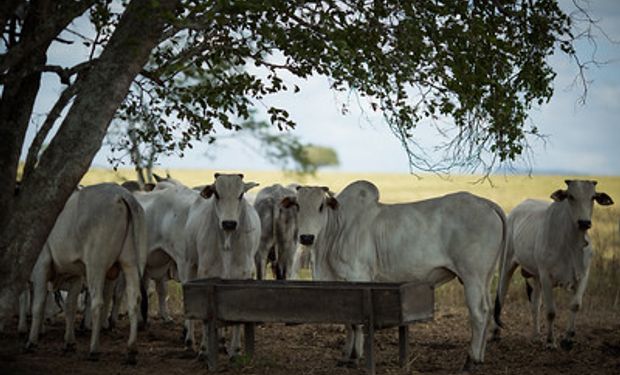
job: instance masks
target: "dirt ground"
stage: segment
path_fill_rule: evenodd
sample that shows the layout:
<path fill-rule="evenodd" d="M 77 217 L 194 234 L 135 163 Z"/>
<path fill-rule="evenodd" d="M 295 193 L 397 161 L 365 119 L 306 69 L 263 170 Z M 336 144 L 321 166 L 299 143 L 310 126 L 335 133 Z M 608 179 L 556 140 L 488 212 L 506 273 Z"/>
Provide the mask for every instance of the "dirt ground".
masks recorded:
<path fill-rule="evenodd" d="M 0 374 L 149 374 L 192 374 L 207 373 L 206 364 L 198 361 L 194 355 L 185 351 L 180 338 L 181 330 L 180 326 L 181 316 L 176 316 L 177 324 L 167 325 L 154 318 L 148 330 L 139 334 L 139 363 L 135 367 L 123 364 L 128 327 L 125 320 L 117 330 L 102 333 L 102 356 L 98 362 L 86 361 L 89 335 L 79 334 L 76 353 L 66 355 L 62 353 L 64 323 L 60 318 L 52 323 L 35 353 L 23 353 L 22 348 L 25 338 L 16 335 L 16 322 L 6 328 L 6 333 L 0 337 Z M 507 327 L 500 342 L 491 342 L 487 345 L 486 362 L 475 369 L 475 374 L 620 374 L 620 318 L 616 312 L 585 312 L 578 319 L 576 343 L 570 353 L 559 349 L 553 351 L 544 349 L 542 341 L 531 341 L 530 336 L 530 321 L 525 306 L 508 308 L 504 320 Z M 343 327 L 334 325 L 309 325 L 289 326 L 272 324 L 256 327 L 256 353 L 254 358 L 232 363 L 222 354 L 219 359 L 219 374 L 267 374 L 271 375 L 296 374 L 365 374 L 364 364 L 355 369 L 336 367 L 345 336 Z M 378 332 L 376 344 L 378 374 L 447 374 L 459 372 L 465 360 L 469 337 L 469 326 L 467 322 L 467 311 L 463 308 L 445 308 L 436 310 L 434 321 L 410 326 L 409 371 L 398 367 L 398 329 L 388 329 Z M 561 317 L 558 326 L 563 327 L 565 322 Z"/>

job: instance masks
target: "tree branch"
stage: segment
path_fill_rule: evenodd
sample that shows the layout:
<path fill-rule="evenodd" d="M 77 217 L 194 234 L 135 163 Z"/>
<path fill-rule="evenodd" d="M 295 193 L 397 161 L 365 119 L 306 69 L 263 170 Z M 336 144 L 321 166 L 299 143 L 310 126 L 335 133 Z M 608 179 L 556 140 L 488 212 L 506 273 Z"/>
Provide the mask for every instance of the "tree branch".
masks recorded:
<path fill-rule="evenodd" d="M 34 169 L 38 161 L 40 151 L 44 141 L 63 111 L 77 92 L 78 82 L 68 87 L 64 90 L 48 115 L 42 126 L 38 131 L 28 151 L 28 152 L 24 168 L 22 180 L 27 179 Z"/>
<path fill-rule="evenodd" d="M 84 0 L 80 1 L 62 1 L 61 5 L 57 5 L 61 10 L 55 11 L 45 22 L 41 23 L 33 35 L 24 35 L 16 45 L 5 53 L 0 55 L 0 73 L 3 73 L 20 63 L 23 58 L 45 45 L 56 38 L 74 19 L 82 14 L 95 3 L 96 0 Z"/>

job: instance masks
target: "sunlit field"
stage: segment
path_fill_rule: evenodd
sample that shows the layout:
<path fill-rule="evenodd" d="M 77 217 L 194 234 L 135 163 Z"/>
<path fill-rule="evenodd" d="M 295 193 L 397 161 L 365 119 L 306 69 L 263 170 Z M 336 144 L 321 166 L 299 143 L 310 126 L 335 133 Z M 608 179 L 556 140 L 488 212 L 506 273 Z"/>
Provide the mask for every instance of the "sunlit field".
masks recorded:
<path fill-rule="evenodd" d="M 310 185 L 325 185 L 336 193 L 351 182 L 361 179 L 372 181 L 379 187 L 382 202 L 389 203 L 414 201 L 438 196 L 457 191 L 467 191 L 490 199 L 502 206 L 507 213 L 515 206 L 528 197 L 549 200 L 550 194 L 557 189 L 565 188 L 564 180 L 568 178 L 585 178 L 573 176 L 491 176 L 490 181 L 480 182 L 480 178 L 475 176 L 460 176 L 442 177 L 434 175 L 424 175 L 420 177 L 405 174 L 353 173 L 324 172 L 312 177 L 302 178 L 277 172 L 235 171 L 244 173 L 244 180 L 257 182 L 261 185 L 252 192 L 256 193 L 262 187 L 275 183 L 288 184 L 293 182 Z M 592 228 L 590 234 L 595 251 L 590 275 L 590 279 L 583 306 L 584 311 L 620 310 L 620 177 L 587 177 L 598 181 L 597 190 L 606 192 L 616 201 L 615 205 L 604 207 L 595 205 Z M 135 178 L 132 170 L 115 171 L 102 169 L 91 169 L 81 182 L 85 185 L 106 181 L 119 182 Z M 179 169 L 169 171 L 171 176 L 189 186 L 203 185 L 213 182 L 213 170 L 199 170 Z M 463 301 L 461 285 L 454 281 L 438 289 L 437 296 L 439 305 L 449 306 L 462 305 Z M 525 304 L 526 300 L 522 276 L 516 271 L 507 303 Z M 180 287 L 174 284 L 171 289 L 173 310 L 180 312 Z M 559 297 L 557 306 L 561 309 L 567 305 L 567 293 L 556 293 Z M 308 278 L 310 274 L 308 270 L 302 270 L 301 275 Z M 166 171 L 155 171 L 163 176 Z"/>

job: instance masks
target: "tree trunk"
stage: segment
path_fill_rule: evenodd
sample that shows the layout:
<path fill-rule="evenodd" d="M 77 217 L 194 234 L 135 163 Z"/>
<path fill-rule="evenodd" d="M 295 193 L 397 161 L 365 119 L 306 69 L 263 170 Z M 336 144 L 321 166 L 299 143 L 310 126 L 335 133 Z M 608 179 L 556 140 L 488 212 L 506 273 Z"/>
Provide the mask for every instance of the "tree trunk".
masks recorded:
<path fill-rule="evenodd" d="M 26 56 L 16 65 L 7 71 L 7 76 L 0 101 L 0 162 L 0 213 L 0 228 L 4 228 L 13 212 L 15 186 L 20 154 L 33 109 L 34 103 L 40 87 L 41 73 L 37 72 L 28 74 L 24 72 L 34 71 L 33 67 L 46 64 L 46 52 L 54 36 L 48 38 L 44 48 Z M 47 5 L 44 1 L 32 5 L 25 19 L 21 32 L 23 40 L 29 40 L 39 32 L 38 26 L 47 15 Z"/>
<path fill-rule="evenodd" d="M 20 286 L 28 281 L 31 270 L 59 213 L 70 195 L 86 171 L 100 147 L 112 117 L 126 95 L 132 81 L 145 64 L 178 0 L 134 0 L 128 6 L 107 46 L 93 66 L 84 76 L 74 102 L 55 137 L 43 154 L 37 167 L 27 180 L 23 183 L 21 192 L 15 203 L 8 223 L 0 229 L 0 317 L 6 317 L 11 301 L 15 299 Z"/>

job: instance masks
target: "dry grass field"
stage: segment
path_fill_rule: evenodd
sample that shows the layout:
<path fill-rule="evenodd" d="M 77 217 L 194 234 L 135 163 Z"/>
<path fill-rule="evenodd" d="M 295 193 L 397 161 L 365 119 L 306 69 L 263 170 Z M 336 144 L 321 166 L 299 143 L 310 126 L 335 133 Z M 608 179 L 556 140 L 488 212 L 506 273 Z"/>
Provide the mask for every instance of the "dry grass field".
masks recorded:
<path fill-rule="evenodd" d="M 508 325 L 501 342 L 488 344 L 485 364 L 477 369 L 478 374 L 620 374 L 620 177 L 595 177 L 599 182 L 596 189 L 607 192 L 618 203 L 611 207 L 595 207 L 591 235 L 595 249 L 590 281 L 577 323 L 576 346 L 571 352 L 544 350 L 542 341 L 532 341 L 529 335 L 531 324 L 522 278 L 516 272 L 505 307 L 504 322 Z M 64 324 L 60 319 L 52 323 L 50 331 L 42 340 L 40 349 L 36 353 L 22 354 L 23 341 L 13 331 L 0 338 L 0 374 L 158 374 L 207 373 L 205 365 L 186 352 L 179 338 L 182 313 L 180 284 L 173 283 L 170 288 L 170 305 L 177 325 L 166 325 L 155 319 L 147 332 L 139 333 L 139 365 L 133 368 L 121 364 L 127 335 L 126 321 L 121 322 L 121 327 L 102 336 L 102 359 L 97 364 L 85 360 L 89 335 L 81 335 L 78 339 L 78 354 L 61 355 Z M 434 197 L 457 191 L 467 191 L 496 201 L 508 212 L 525 198 L 547 199 L 554 190 L 564 187 L 564 178 L 579 178 L 574 176 L 493 176 L 490 182 L 476 183 L 477 177 L 456 175 L 448 179 L 428 174 L 420 179 L 414 176 L 399 174 L 373 174 L 321 173 L 303 180 L 276 172 L 243 172 L 246 180 L 259 182 L 264 187 L 276 182 L 286 184 L 293 182 L 312 185 L 327 185 L 336 193 L 353 180 L 364 179 L 374 182 L 379 188 L 382 202 L 404 202 Z M 378 374 L 449 374 L 458 372 L 464 362 L 470 334 L 460 283 L 453 281 L 438 289 L 434 321 L 410 326 L 410 370 L 399 369 L 397 362 L 398 349 L 396 333 L 392 330 L 380 331 L 377 338 Z M 356 369 L 335 367 L 345 335 L 342 327 L 305 325 L 290 327 L 271 324 L 260 326 L 257 331 L 257 350 L 255 360 L 229 364 L 224 356 L 220 356 L 220 374 L 365 374 L 364 367 Z M 83 179 L 83 185 L 106 181 L 120 182 L 134 177 L 132 171 L 92 169 Z M 171 176 L 190 186 L 207 184 L 213 181 L 213 170 L 170 170 Z M 566 325 L 568 293 L 556 291 L 558 310 L 557 331 L 560 335 Z M 302 270 L 302 275 L 309 278 L 309 270 Z M 156 303 L 151 303 L 154 315 Z"/>

